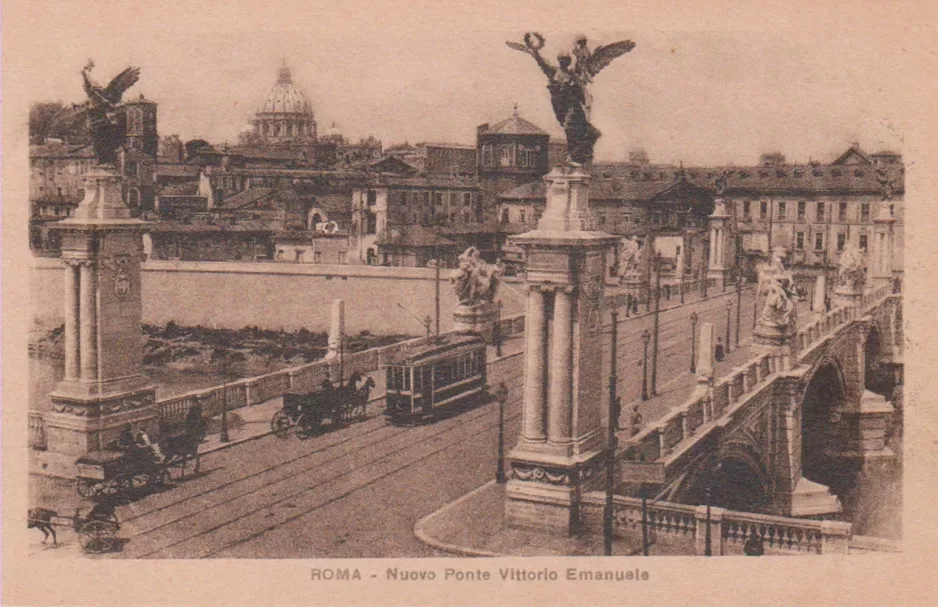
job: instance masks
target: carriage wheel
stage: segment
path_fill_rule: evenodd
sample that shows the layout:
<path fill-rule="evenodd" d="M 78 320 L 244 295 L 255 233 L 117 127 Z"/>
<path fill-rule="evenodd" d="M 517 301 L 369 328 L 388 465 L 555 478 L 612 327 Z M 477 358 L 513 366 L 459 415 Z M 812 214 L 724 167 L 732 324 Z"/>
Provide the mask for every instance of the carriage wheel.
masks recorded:
<path fill-rule="evenodd" d="M 310 437 L 318 431 L 323 421 L 323 415 L 319 412 L 312 412 L 310 413 L 302 414 L 297 421 L 297 434 L 298 438 L 305 439 Z"/>
<path fill-rule="evenodd" d="M 275 436 L 282 439 L 286 438 L 292 425 L 289 416 L 282 410 L 275 413 L 271 421 L 271 429 Z"/>
<path fill-rule="evenodd" d="M 113 542 L 113 537 L 117 530 L 118 525 L 109 521 L 89 521 L 82 525 L 78 532 L 83 549 L 87 553 L 92 553 L 96 554 L 106 552 L 111 549 Z"/>
<path fill-rule="evenodd" d="M 76 490 L 79 496 L 83 498 L 89 498 L 95 494 L 95 481 L 87 479 L 78 478 L 76 481 Z"/>
<path fill-rule="evenodd" d="M 127 486 L 127 475 L 122 474 L 117 476 L 106 482 L 95 487 L 95 495 L 113 496 L 122 493 Z"/>

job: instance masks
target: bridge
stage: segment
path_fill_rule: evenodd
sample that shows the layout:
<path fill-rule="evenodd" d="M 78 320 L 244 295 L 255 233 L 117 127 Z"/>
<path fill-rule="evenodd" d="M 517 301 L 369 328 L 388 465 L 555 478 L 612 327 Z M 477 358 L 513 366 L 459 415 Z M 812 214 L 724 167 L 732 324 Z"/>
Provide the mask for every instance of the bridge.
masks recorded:
<path fill-rule="evenodd" d="M 699 377 L 697 387 L 687 400 L 622 444 L 617 454 L 624 493 L 653 487 L 659 499 L 690 504 L 703 504 L 711 487 L 717 492 L 708 498 L 716 505 L 734 510 L 767 512 L 787 516 L 815 516 L 839 512 L 841 503 L 828 489 L 839 489 L 863 463 L 896 457 L 884 444 L 895 409 L 889 402 L 902 375 L 902 296 L 881 285 L 830 311 L 818 315 L 794 334 L 787 348 L 761 351 L 754 346 L 752 359 L 720 378 Z"/>

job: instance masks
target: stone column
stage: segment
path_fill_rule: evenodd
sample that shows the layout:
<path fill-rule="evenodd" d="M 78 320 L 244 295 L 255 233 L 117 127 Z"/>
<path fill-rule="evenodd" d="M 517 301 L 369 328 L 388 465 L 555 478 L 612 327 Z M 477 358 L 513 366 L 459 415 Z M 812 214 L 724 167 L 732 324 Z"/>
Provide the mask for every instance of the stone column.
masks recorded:
<path fill-rule="evenodd" d="M 80 378 L 79 333 L 79 309 L 80 305 L 78 267 L 73 260 L 67 260 L 65 270 L 65 381 L 74 381 Z"/>
<path fill-rule="evenodd" d="M 710 522 L 711 556 L 721 556 L 723 552 L 722 523 L 726 510 L 723 508 L 710 506 Z M 696 527 L 695 536 L 695 554 L 698 556 L 704 556 L 706 552 L 707 514 L 707 508 L 704 504 L 696 507 L 695 512 Z"/>
<path fill-rule="evenodd" d="M 715 331 L 715 327 L 713 323 L 702 323 L 699 330 L 699 334 L 698 349 L 696 355 L 696 366 L 698 377 L 698 381 L 708 381 L 713 378 L 714 372 L 714 350 L 716 342 Z"/>
<path fill-rule="evenodd" d="M 814 314 L 816 318 L 823 318 L 826 313 L 826 275 L 819 275 L 816 279 L 815 287 L 813 295 L 813 301 L 812 305 Z"/>
<path fill-rule="evenodd" d="M 527 441 L 541 442 L 545 441 L 545 407 L 547 326 L 544 301 L 545 295 L 539 288 L 531 286 L 528 291 L 525 324 L 525 371 L 524 380 L 523 439 Z"/>
<path fill-rule="evenodd" d="M 83 261 L 80 267 L 80 310 L 79 314 L 80 372 L 81 381 L 94 382 L 97 378 L 98 363 L 97 356 L 97 338 L 96 279 L 94 261 Z"/>
<path fill-rule="evenodd" d="M 873 259 L 872 268 L 872 277 L 874 285 L 890 284 L 892 280 L 892 259 L 893 237 L 895 218 L 890 215 L 888 203 L 884 201 L 880 206 L 880 211 L 874 221 L 875 225 L 873 237 L 872 255 Z"/>
<path fill-rule="evenodd" d="M 572 294 L 566 290 L 558 290 L 555 296 L 550 366 L 552 374 L 550 379 L 549 390 L 548 438 L 551 443 L 565 443 L 571 438 L 572 354 L 572 306 Z"/>
<path fill-rule="evenodd" d="M 711 240 L 708 278 L 724 282 L 727 270 L 725 256 L 725 242 L 727 222 L 730 216 L 726 211 L 724 202 L 722 198 L 717 198 L 714 211 L 709 217 L 711 230 L 710 235 Z"/>

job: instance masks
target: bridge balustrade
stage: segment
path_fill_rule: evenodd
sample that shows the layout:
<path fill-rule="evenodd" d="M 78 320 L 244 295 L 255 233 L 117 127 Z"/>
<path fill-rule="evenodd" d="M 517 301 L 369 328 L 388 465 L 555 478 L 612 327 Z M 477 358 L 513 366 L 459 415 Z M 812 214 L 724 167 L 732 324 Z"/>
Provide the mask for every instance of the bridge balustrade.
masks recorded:
<path fill-rule="evenodd" d="M 844 554 L 848 552 L 852 525 L 844 522 L 801 519 L 734 511 L 713 507 L 710 514 L 712 554 L 716 556 L 742 553 L 742 545 L 753 535 L 761 539 L 767 552 L 786 554 Z M 646 522 L 653 545 L 661 545 L 662 551 L 671 554 L 704 554 L 707 517 L 707 507 L 649 500 L 646 507 Z M 613 535 L 620 538 L 629 537 L 640 540 L 642 532 L 642 499 L 617 495 L 613 499 Z M 585 494 L 582 501 L 582 522 L 588 534 L 602 534 L 605 493 L 594 491 Z"/>

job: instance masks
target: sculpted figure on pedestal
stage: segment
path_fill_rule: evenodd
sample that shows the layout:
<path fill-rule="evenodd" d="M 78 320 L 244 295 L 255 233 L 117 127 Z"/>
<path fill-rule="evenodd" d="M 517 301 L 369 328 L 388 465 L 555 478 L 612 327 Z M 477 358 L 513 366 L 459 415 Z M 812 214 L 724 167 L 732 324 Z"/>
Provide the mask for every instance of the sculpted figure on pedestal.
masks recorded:
<path fill-rule="evenodd" d="M 498 289 L 500 270 L 499 265 L 491 266 L 481 259 L 479 251 L 474 247 L 470 247 L 458 257 L 458 266 L 451 275 L 450 279 L 460 305 L 470 306 L 486 302 L 490 303 L 494 301 Z"/>
<path fill-rule="evenodd" d="M 841 254 L 838 270 L 838 286 L 847 288 L 852 291 L 856 291 L 861 287 L 865 277 L 865 266 L 863 255 L 855 245 L 851 242 Z"/>
<path fill-rule="evenodd" d="M 576 61 L 575 66 L 570 53 L 558 54 L 558 65 L 552 65 L 540 55 L 546 39 L 537 32 L 531 32 L 524 35 L 524 43 L 507 42 L 508 47 L 531 55 L 548 78 L 548 87 L 555 116 L 564 129 L 567 141 L 567 153 L 569 161 L 580 164 L 587 164 L 592 161 L 594 144 L 601 134 L 590 122 L 592 99 L 588 86 L 596 75 L 616 58 L 632 50 L 635 45 L 633 41 L 622 41 L 597 47 L 594 51 L 590 51 L 585 37 L 579 37 L 573 50 Z"/>

